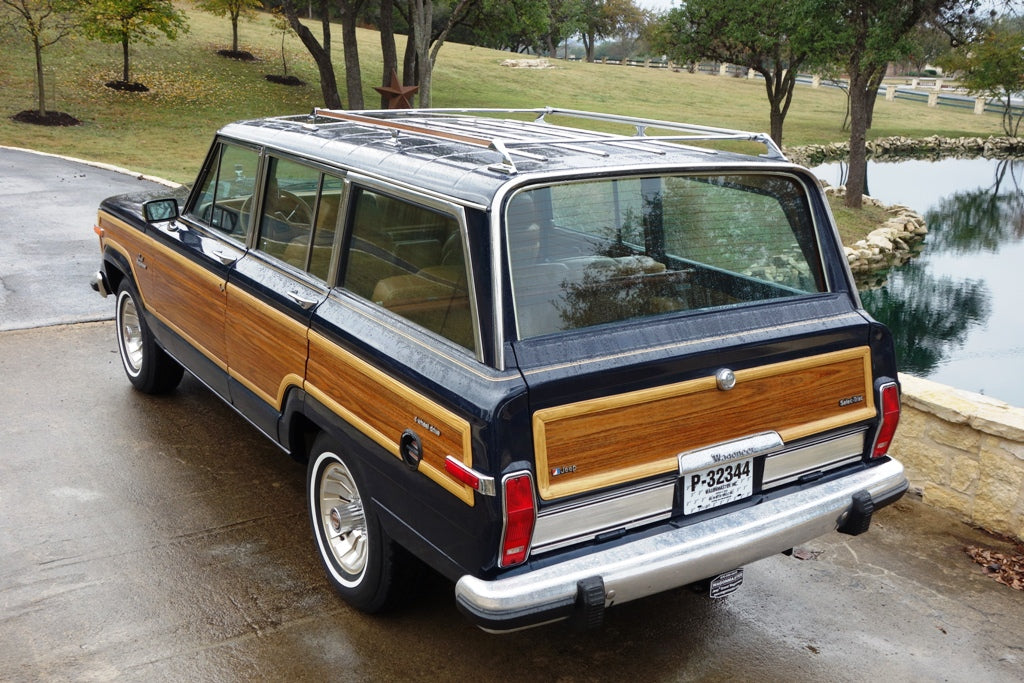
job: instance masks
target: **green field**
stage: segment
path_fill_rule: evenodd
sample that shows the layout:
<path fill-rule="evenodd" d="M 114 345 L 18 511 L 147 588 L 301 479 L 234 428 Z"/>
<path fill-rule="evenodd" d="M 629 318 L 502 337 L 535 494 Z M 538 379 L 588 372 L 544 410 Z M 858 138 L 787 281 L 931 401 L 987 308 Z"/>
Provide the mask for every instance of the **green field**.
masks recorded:
<path fill-rule="evenodd" d="M 289 73 L 306 81 L 306 86 L 290 87 L 269 83 L 264 74 L 281 74 L 281 34 L 274 31 L 267 15 L 240 24 L 240 48 L 256 55 L 258 62 L 241 62 L 217 56 L 216 50 L 230 47 L 230 22 L 189 8 L 191 31 L 177 40 L 132 47 L 132 78 L 150 87 L 149 93 L 129 94 L 108 89 L 103 83 L 120 77 L 120 47 L 81 39 L 68 40 L 44 51 L 49 109 L 70 113 L 84 123 L 70 128 L 51 128 L 15 123 L 10 116 L 35 106 L 32 47 L 19 36 L 4 35 L 5 53 L 0 65 L 0 145 L 28 148 L 107 163 L 180 182 L 191 181 L 217 127 L 237 119 L 307 112 L 322 102 L 314 63 L 293 33 L 284 41 Z M 552 69 L 511 69 L 500 64 L 510 53 L 450 43 L 441 48 L 433 79 L 435 107 L 567 107 L 760 131 L 768 129 L 767 105 L 762 82 L 657 69 L 555 61 Z M 975 116 L 970 111 L 898 101 L 879 101 L 871 136 L 998 135 L 1001 131 L 997 114 Z M 838 89 L 799 86 L 785 128 L 786 146 L 844 140 L 847 134 L 840 130 L 846 97 Z M 360 30 L 359 36 L 366 105 L 375 108 L 380 100 L 372 87 L 379 84 L 381 69 L 379 38 L 374 31 Z M 333 34 L 336 68 L 344 91 L 340 26 Z"/>

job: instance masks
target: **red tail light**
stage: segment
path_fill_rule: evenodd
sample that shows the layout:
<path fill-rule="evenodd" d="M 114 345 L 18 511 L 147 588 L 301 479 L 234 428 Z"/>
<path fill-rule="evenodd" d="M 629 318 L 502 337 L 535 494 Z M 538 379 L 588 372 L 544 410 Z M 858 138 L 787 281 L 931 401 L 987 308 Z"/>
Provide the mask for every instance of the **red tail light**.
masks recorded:
<path fill-rule="evenodd" d="M 875 439 L 871 455 L 872 458 L 880 458 L 887 454 L 899 422 L 900 414 L 900 399 L 898 386 L 893 382 L 882 386 L 879 390 L 879 400 L 881 408 L 881 419 Z"/>
<path fill-rule="evenodd" d="M 515 565 L 524 562 L 529 552 L 536 519 L 536 505 L 534 495 L 533 479 L 528 471 L 507 476 L 503 481 L 504 503 L 504 526 L 500 551 L 499 566 L 504 567 Z"/>

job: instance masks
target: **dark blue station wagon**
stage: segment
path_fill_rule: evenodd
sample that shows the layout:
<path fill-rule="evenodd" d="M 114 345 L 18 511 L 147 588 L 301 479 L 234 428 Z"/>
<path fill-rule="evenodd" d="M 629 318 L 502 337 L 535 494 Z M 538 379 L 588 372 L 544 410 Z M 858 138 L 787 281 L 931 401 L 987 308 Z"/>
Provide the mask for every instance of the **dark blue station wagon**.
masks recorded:
<path fill-rule="evenodd" d="M 102 294 L 115 294 L 117 339 L 126 376 L 143 393 L 169 392 L 189 371 L 289 454 L 308 463 L 308 504 L 315 545 L 332 584 L 351 605 L 371 613 L 392 605 L 409 585 L 409 567 L 424 563 L 454 582 L 457 606 L 482 629 L 504 631 L 565 619 L 587 628 L 601 623 L 607 607 L 673 588 L 709 581 L 711 595 L 726 595 L 742 583 L 742 566 L 833 531 L 865 532 L 875 510 L 898 499 L 908 487 L 901 465 L 886 454 L 901 411 L 891 334 L 863 311 L 820 184 L 763 135 L 551 108 L 532 110 L 334 111 L 241 122 L 220 129 L 192 189 L 166 198 L 113 197 L 102 202 L 97 222 L 103 264 L 92 285 Z M 721 150 L 722 145 L 759 144 L 760 157 Z"/>

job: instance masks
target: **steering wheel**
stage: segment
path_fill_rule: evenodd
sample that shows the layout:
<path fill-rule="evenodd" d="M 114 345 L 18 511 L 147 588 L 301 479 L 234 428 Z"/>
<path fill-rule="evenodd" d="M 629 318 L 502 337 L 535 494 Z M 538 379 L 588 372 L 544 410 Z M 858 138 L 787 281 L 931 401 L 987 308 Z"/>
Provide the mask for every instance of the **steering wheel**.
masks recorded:
<path fill-rule="evenodd" d="M 312 223 L 312 211 L 306 202 L 292 192 L 285 190 L 278 190 L 276 199 L 265 202 L 268 204 L 266 213 L 279 220 L 290 223 L 303 223 L 308 225 Z M 243 216 L 251 213 L 252 196 L 248 196 L 240 208 L 240 212 Z"/>
<path fill-rule="evenodd" d="M 268 212 L 275 217 L 290 223 L 312 224 L 312 212 L 309 206 L 300 198 L 294 194 L 286 190 L 279 190 L 277 201 L 273 205 L 268 207 Z"/>

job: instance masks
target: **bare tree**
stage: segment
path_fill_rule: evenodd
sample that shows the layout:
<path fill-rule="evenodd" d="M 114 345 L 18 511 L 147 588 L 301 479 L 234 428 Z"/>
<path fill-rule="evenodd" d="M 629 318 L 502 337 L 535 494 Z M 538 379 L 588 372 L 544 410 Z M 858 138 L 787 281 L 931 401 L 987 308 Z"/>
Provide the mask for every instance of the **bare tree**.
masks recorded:
<path fill-rule="evenodd" d="M 62 40 L 75 30 L 78 22 L 77 12 L 84 3 L 80 0 L 0 0 L 0 24 L 9 25 L 26 33 L 32 42 L 35 59 L 35 75 L 37 95 L 37 110 L 40 117 L 45 117 L 47 113 L 43 59 L 43 50 Z"/>

